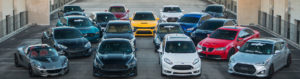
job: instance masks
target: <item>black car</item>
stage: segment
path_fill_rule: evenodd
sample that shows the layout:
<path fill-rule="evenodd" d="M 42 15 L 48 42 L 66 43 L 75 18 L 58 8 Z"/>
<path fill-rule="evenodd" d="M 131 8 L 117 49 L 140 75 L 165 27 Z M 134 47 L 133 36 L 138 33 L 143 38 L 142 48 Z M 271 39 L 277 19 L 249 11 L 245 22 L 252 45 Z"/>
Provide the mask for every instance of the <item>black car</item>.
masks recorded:
<path fill-rule="evenodd" d="M 90 17 L 93 21 L 94 23 L 95 21 L 95 25 L 96 23 L 99 30 L 104 30 L 105 29 L 108 22 L 112 20 L 117 20 L 116 16 L 113 14 L 109 12 L 95 12 L 91 14 Z"/>
<path fill-rule="evenodd" d="M 64 13 L 64 16 L 85 16 L 87 15 L 83 12 L 77 11 L 72 11 L 70 12 Z"/>
<path fill-rule="evenodd" d="M 225 18 L 226 17 L 225 12 L 225 7 L 223 5 L 213 4 L 212 5 L 208 5 L 204 11 L 205 12 L 209 14 L 214 17 L 219 18 Z"/>
<path fill-rule="evenodd" d="M 137 60 L 135 56 L 135 51 L 134 47 L 130 42 L 128 39 L 117 38 L 114 38 L 110 39 L 102 40 L 99 45 L 93 63 L 93 75 L 97 77 L 127 77 L 136 76 L 137 74 Z"/>
<path fill-rule="evenodd" d="M 134 35 L 134 30 L 133 30 L 131 25 L 129 21 L 116 20 L 114 21 L 109 21 L 106 27 L 108 27 L 104 30 L 103 35 L 103 36 L 102 40 L 106 39 L 115 38 L 122 38 L 130 40 L 130 43 L 134 45 L 135 45 L 136 39 Z"/>
<path fill-rule="evenodd" d="M 157 27 L 154 32 L 155 34 L 153 41 L 153 42 L 155 45 L 155 49 L 156 51 L 159 47 L 162 40 L 163 41 L 164 36 L 167 34 L 175 33 L 184 34 L 184 32 L 179 23 L 173 22 L 170 22 L 166 23 L 160 23 Z"/>
<path fill-rule="evenodd" d="M 60 51 L 60 53 L 65 55 L 69 58 L 71 57 L 86 56 L 90 56 L 92 53 L 92 47 L 90 42 L 85 38 L 84 37 L 82 33 L 77 29 L 73 27 L 58 27 L 50 29 L 48 31 L 43 33 L 42 39 L 42 43 L 45 43 L 56 48 L 56 50 Z"/>
<path fill-rule="evenodd" d="M 197 28 L 192 34 L 191 32 L 191 37 L 193 40 L 195 44 L 196 44 L 203 39 L 207 37 L 207 34 L 213 33 L 212 32 L 220 27 L 225 26 L 233 26 L 237 25 L 235 21 L 236 20 L 230 19 L 224 19 L 216 18 L 212 18 L 204 22 L 201 26 L 197 27 Z"/>
<path fill-rule="evenodd" d="M 63 9 L 58 12 L 58 16 L 61 17 L 66 13 L 74 11 L 83 12 L 84 12 L 84 8 L 83 10 L 80 6 L 72 5 L 67 5 L 63 7 Z"/>

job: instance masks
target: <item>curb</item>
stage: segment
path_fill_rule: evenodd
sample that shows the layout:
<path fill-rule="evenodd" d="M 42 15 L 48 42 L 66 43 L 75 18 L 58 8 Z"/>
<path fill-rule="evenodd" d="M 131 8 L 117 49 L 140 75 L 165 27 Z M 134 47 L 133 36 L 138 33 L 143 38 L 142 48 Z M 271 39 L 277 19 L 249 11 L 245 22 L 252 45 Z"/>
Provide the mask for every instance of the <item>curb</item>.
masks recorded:
<path fill-rule="evenodd" d="M 0 43 L 1 43 L 12 37 L 17 34 L 25 30 L 31 26 L 33 25 L 28 24 L 26 25 L 25 25 L 21 28 L 20 28 L 13 32 L 8 34 L 9 35 L 6 35 L 0 38 Z"/>

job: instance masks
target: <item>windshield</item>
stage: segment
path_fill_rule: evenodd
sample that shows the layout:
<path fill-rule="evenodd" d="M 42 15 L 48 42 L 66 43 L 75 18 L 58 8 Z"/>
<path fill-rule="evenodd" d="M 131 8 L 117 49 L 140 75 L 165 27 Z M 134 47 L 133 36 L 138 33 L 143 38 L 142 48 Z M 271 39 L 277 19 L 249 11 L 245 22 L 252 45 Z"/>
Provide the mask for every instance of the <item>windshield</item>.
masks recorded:
<path fill-rule="evenodd" d="M 75 12 L 73 13 L 65 13 L 64 17 L 65 16 L 69 16 L 74 15 L 79 15 L 83 16 L 85 15 L 81 13 L 77 13 Z"/>
<path fill-rule="evenodd" d="M 66 6 L 65 8 L 64 6 L 64 10 L 65 14 L 66 12 L 75 11 L 82 11 L 82 9 L 78 6 Z"/>
<path fill-rule="evenodd" d="M 267 43 L 253 42 L 247 42 L 247 43 L 243 45 L 240 51 L 243 52 L 247 53 L 260 54 L 272 54 L 273 50 L 272 52 L 273 48 L 273 44 Z"/>
<path fill-rule="evenodd" d="M 92 26 L 92 24 L 90 20 L 86 18 L 73 18 L 69 19 L 69 23 L 68 21 L 69 26 L 79 27 L 83 27 Z"/>
<path fill-rule="evenodd" d="M 210 38 L 221 39 L 230 40 L 234 40 L 236 36 L 237 32 L 238 31 L 224 30 L 220 29 L 218 30 L 217 30 L 211 34 Z"/>
<path fill-rule="evenodd" d="M 114 15 L 110 14 L 98 14 L 96 18 L 96 22 L 100 22 L 98 23 L 103 22 L 107 22 L 111 20 L 116 20 L 116 17 Z"/>
<path fill-rule="evenodd" d="M 218 28 L 223 26 L 224 24 L 224 22 L 222 21 L 206 21 L 199 27 L 198 28 L 198 29 L 205 30 L 211 30 L 212 31 L 217 29 Z"/>
<path fill-rule="evenodd" d="M 175 25 L 177 26 L 172 25 L 174 26 L 170 25 L 160 25 L 157 32 L 160 33 L 164 34 L 173 33 L 183 33 L 183 31 L 180 26 Z"/>
<path fill-rule="evenodd" d="M 219 6 L 210 6 L 206 8 L 205 11 L 206 12 L 211 12 L 222 13 L 223 11 L 223 7 Z"/>
<path fill-rule="evenodd" d="M 34 48 L 29 50 L 30 55 L 30 59 L 31 58 L 39 60 L 47 60 L 45 59 L 50 58 L 57 57 L 58 56 L 57 51 L 53 48 L 48 48 L 36 47 Z"/>
<path fill-rule="evenodd" d="M 155 18 L 153 14 L 151 13 L 139 13 L 135 14 L 135 15 L 133 19 L 134 20 L 155 20 Z"/>
<path fill-rule="evenodd" d="M 131 33 L 132 31 L 131 26 L 130 28 L 130 24 L 109 24 L 106 32 L 109 33 Z"/>
<path fill-rule="evenodd" d="M 189 23 L 197 23 L 198 22 L 200 18 L 196 17 L 182 17 L 181 20 L 180 18 L 178 22 Z"/>
<path fill-rule="evenodd" d="M 54 33 L 54 38 L 57 39 L 70 39 L 77 38 L 81 38 L 82 36 L 81 32 L 79 30 L 71 29 L 58 29 L 60 30 L 55 30 Z"/>
<path fill-rule="evenodd" d="M 128 54 L 132 53 L 133 49 L 132 51 L 131 44 L 129 42 L 123 41 L 106 41 L 102 43 L 101 44 L 99 48 L 98 52 L 103 54 L 108 53 L 108 54 L 115 53 L 124 53 Z"/>
<path fill-rule="evenodd" d="M 188 41 L 168 41 L 166 44 L 166 46 L 165 51 L 169 53 L 192 53 L 196 52 L 195 47 L 193 43 L 194 42 Z"/>
<path fill-rule="evenodd" d="M 181 12 L 181 9 L 178 7 L 165 7 L 163 10 L 163 12 Z"/>
<path fill-rule="evenodd" d="M 111 7 L 109 11 L 110 12 L 125 12 L 125 8 L 123 7 Z"/>

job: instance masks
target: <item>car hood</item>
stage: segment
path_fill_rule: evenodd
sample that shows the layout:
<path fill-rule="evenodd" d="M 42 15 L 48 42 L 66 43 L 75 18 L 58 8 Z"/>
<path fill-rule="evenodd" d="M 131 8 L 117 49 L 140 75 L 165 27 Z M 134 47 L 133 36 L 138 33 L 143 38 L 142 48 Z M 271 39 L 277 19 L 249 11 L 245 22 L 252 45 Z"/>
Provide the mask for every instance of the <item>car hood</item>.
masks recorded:
<path fill-rule="evenodd" d="M 198 26 L 195 26 L 198 24 L 194 23 L 185 23 L 181 22 L 180 24 L 184 31 L 185 30 L 189 28 L 193 28 L 192 27 L 194 28 Z"/>
<path fill-rule="evenodd" d="M 65 63 L 66 57 L 62 56 L 58 56 L 56 57 L 48 58 L 37 60 L 35 60 L 32 62 L 39 63 L 39 66 L 44 69 L 54 69 L 63 67 L 64 63 Z"/>
<path fill-rule="evenodd" d="M 214 31 L 208 30 L 204 30 L 198 29 L 193 32 L 198 36 L 199 35 L 205 35 L 210 34 Z"/>
<path fill-rule="evenodd" d="M 99 32 L 99 29 L 97 27 L 93 26 L 84 26 L 80 27 L 75 27 L 83 33 L 83 34 L 90 33 L 94 33 Z"/>
<path fill-rule="evenodd" d="M 155 27 L 156 26 L 158 22 L 155 20 L 132 20 L 131 22 L 132 26 L 139 27 L 143 26 L 144 27 Z"/>
<path fill-rule="evenodd" d="M 206 12 L 209 14 L 214 17 L 223 17 L 223 13 L 210 12 Z"/>
<path fill-rule="evenodd" d="M 86 38 L 82 37 L 83 38 L 68 39 L 60 39 L 56 40 L 58 44 L 61 44 L 69 48 L 79 48 L 84 47 L 85 44 L 89 42 Z"/>
<path fill-rule="evenodd" d="M 134 33 L 104 33 L 103 37 L 106 39 L 111 38 L 118 38 L 131 39 L 134 37 L 133 34 Z"/>
<path fill-rule="evenodd" d="M 234 61 L 238 63 L 242 63 L 255 64 L 264 62 L 272 58 L 272 55 L 268 55 L 256 54 L 245 53 L 241 52 L 237 52 L 236 54 L 232 56 L 232 59 L 234 59 Z"/>
<path fill-rule="evenodd" d="M 131 54 L 116 53 L 114 54 L 106 54 L 99 56 L 99 58 L 102 62 L 104 64 L 127 64 L 130 60 L 134 58 L 135 57 Z"/>
<path fill-rule="evenodd" d="M 167 58 L 174 63 L 193 63 L 194 60 L 200 57 L 198 55 L 197 53 L 165 53 L 164 57 L 162 58 Z"/>
<path fill-rule="evenodd" d="M 169 17 L 178 17 L 178 18 L 184 14 L 179 12 L 177 13 L 170 13 L 162 12 L 162 15 Z"/>
<path fill-rule="evenodd" d="M 220 39 L 210 38 L 206 38 L 199 43 L 201 46 L 213 48 L 225 47 L 229 44 L 233 42 L 233 40 L 228 40 Z"/>
<path fill-rule="evenodd" d="M 121 18 L 125 16 L 127 13 L 128 12 L 112 12 L 112 14 L 114 14 L 117 18 Z"/>

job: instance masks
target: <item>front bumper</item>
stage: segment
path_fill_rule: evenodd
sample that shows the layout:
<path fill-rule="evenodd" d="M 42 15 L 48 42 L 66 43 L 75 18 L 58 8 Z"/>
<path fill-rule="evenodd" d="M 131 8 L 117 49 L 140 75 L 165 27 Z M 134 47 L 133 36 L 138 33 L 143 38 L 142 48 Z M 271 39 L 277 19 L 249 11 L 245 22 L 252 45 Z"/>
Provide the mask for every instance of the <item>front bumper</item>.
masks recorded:
<path fill-rule="evenodd" d="M 68 65 L 67 67 L 55 69 L 44 69 L 38 70 L 40 69 L 33 68 L 33 74 L 45 77 L 49 76 L 53 76 L 62 75 L 66 74 L 69 70 Z"/>
<path fill-rule="evenodd" d="M 92 48 L 86 48 L 88 49 L 78 50 L 74 50 L 76 49 L 72 50 L 72 49 L 64 50 L 63 53 L 69 57 L 77 57 L 86 56 L 90 56 L 92 53 Z"/>
<path fill-rule="evenodd" d="M 253 73 L 248 73 L 240 72 L 236 71 L 234 67 L 237 63 L 231 63 L 227 64 L 229 65 L 228 69 L 228 73 L 241 75 L 248 76 L 261 77 L 261 78 L 269 76 L 268 75 L 269 70 L 267 69 L 270 69 L 264 66 L 259 66 L 253 65 L 256 71 Z"/>
<path fill-rule="evenodd" d="M 153 29 L 137 29 L 135 33 L 135 36 L 153 36 L 154 35 L 153 31 L 155 30 Z"/>
<path fill-rule="evenodd" d="M 203 49 L 196 48 L 198 49 L 196 50 L 201 50 L 201 52 L 198 52 L 200 57 L 202 58 L 215 59 L 227 59 L 227 52 L 226 54 L 225 50 L 221 51 L 216 51 L 214 47 L 213 51 L 209 51 L 209 48 L 207 48 L 204 52 Z"/>
<path fill-rule="evenodd" d="M 192 69 L 186 70 L 177 70 L 172 68 L 173 66 L 178 65 L 183 65 L 181 64 L 176 64 L 170 65 L 166 63 L 162 63 L 162 74 L 169 76 L 197 76 L 201 75 L 202 70 L 201 69 L 201 64 L 199 63 L 193 66 L 192 64 L 193 68 Z"/>
<path fill-rule="evenodd" d="M 97 67 L 94 63 L 93 70 L 93 75 L 99 77 L 131 77 L 137 75 L 136 70 L 137 72 L 136 67 L 132 67 L 127 69 L 121 69 L 107 70 Z"/>

